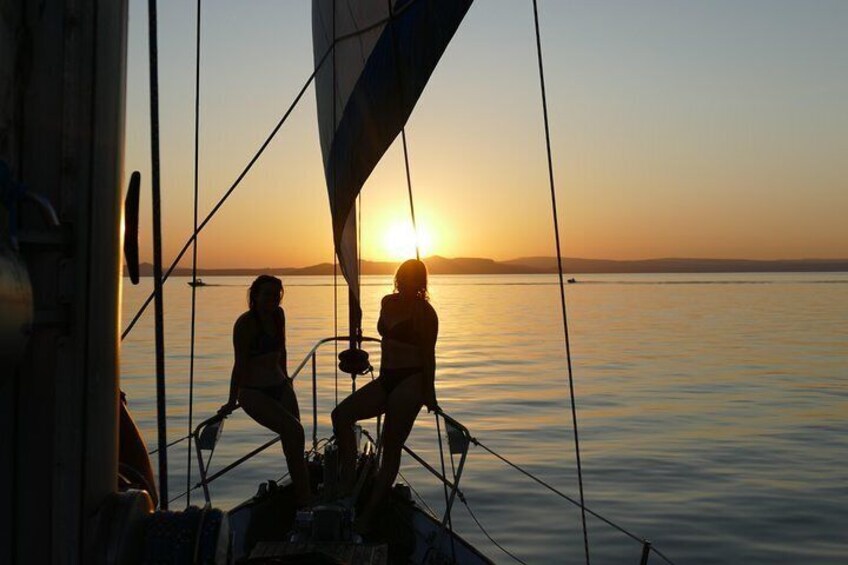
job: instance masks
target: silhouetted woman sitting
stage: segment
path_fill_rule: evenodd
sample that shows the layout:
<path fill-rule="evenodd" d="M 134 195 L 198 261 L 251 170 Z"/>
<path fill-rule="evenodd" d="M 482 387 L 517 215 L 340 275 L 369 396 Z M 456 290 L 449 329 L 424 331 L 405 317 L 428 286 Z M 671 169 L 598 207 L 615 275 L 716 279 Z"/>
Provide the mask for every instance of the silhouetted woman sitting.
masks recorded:
<path fill-rule="evenodd" d="M 438 316 L 428 301 L 426 267 L 420 260 L 408 260 L 399 267 L 395 276 L 395 292 L 382 298 L 378 330 L 382 337 L 381 354 L 381 368 L 379 377 L 345 399 L 332 413 L 333 424 L 339 448 L 343 488 L 351 490 L 355 479 L 355 438 L 353 428 L 355 422 L 385 414 L 385 423 L 382 434 L 383 448 L 382 462 L 370 497 L 355 525 L 356 529 L 362 532 L 370 530 L 380 505 L 390 489 L 398 473 L 402 448 L 423 405 L 431 409 L 437 408 L 434 385 L 435 363 L 435 347 L 438 331 Z"/>
<path fill-rule="evenodd" d="M 260 275 L 252 284 L 249 291 L 249 310 L 241 315 L 234 324 L 233 341 L 235 357 L 228 403 L 222 407 L 221 412 L 230 413 L 237 401 L 249 416 L 262 425 L 279 434 L 295 493 L 297 506 L 305 505 L 310 499 L 309 481 L 304 456 L 304 431 L 299 419 L 299 407 L 291 380 L 288 376 L 285 334 L 285 314 L 280 305 L 284 292 L 281 280 L 270 275 Z"/>

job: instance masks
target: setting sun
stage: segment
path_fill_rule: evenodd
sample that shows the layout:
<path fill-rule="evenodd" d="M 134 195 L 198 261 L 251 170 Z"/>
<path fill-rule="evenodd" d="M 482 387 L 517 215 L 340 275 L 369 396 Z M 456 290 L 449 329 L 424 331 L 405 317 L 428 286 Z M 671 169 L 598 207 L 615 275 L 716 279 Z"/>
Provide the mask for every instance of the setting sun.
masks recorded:
<path fill-rule="evenodd" d="M 383 253 L 387 259 L 394 260 L 401 260 L 416 257 L 416 235 L 413 229 L 411 222 L 398 221 L 390 225 L 383 235 Z M 418 242 L 419 252 L 422 257 L 429 255 L 432 251 L 432 240 L 429 231 L 426 227 L 418 224 Z"/>

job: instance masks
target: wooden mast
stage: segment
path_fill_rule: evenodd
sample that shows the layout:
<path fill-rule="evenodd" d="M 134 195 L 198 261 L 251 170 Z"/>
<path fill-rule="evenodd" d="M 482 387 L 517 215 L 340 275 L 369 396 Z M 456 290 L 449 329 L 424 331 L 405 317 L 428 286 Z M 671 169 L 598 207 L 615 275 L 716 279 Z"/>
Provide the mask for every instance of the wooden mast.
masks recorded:
<path fill-rule="evenodd" d="M 13 374 L 0 385 L 0 563 L 89 563 L 96 560 L 94 547 L 98 515 L 109 495 L 116 491 L 119 358 L 118 328 L 120 297 L 120 211 L 125 99 L 127 1 L 70 0 L 38 3 L 19 0 L 0 0 L 0 158 L 8 164 L 14 178 L 51 203 L 62 225 L 50 226 L 36 208 L 25 201 L 20 206 L 20 253 L 32 281 L 34 320 L 22 362 L 0 368 Z"/>

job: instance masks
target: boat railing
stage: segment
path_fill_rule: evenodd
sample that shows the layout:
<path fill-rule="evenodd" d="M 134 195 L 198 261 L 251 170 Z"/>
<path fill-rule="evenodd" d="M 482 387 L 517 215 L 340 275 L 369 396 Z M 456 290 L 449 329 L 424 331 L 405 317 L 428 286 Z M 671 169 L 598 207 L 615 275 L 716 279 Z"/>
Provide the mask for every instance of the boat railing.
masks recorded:
<path fill-rule="evenodd" d="M 465 503 L 464 496 L 459 486 L 471 443 L 479 447 L 577 507 L 581 507 L 581 503 L 559 491 L 494 451 L 472 436 L 467 428 L 458 421 L 437 407 L 434 411 L 436 423 L 441 469 L 437 469 L 407 445 L 402 449 L 444 485 L 445 509 L 440 522 L 439 538 L 428 543 L 432 547 L 440 547 L 442 535 L 452 530 L 451 513 L 457 497 Z M 209 470 L 214 452 L 223 430 L 223 421 L 241 407 L 237 403 L 231 408 L 222 410 L 199 424 L 191 435 L 194 441 L 201 480 L 190 489 L 202 488 L 206 504 L 212 504 L 209 484 L 279 442 L 279 436 L 271 439 L 210 475 Z M 311 365 L 312 381 L 312 452 L 317 452 L 319 447 L 318 431 L 317 355 L 320 348 L 329 343 L 350 341 L 350 336 L 335 336 L 319 340 L 292 373 L 291 378 L 295 379 L 307 365 Z M 636 541 L 642 546 L 640 564 L 645 565 L 651 552 L 655 553 L 667 563 L 673 562 L 647 540 L 639 537 L 585 506 L 586 512 Z M 441 428 L 443 422 L 447 438 L 452 478 L 448 478 L 445 464 Z M 376 440 L 364 429 L 363 434 L 379 449 L 380 443 L 379 430 Z M 361 342 L 379 343 L 380 339 L 371 337 L 360 337 Z M 454 455 L 460 456 L 458 464 L 454 464 Z M 208 454 L 205 460 L 203 454 L 206 450 Z"/>
<path fill-rule="evenodd" d="M 195 447 L 197 460 L 200 476 L 200 480 L 193 488 L 202 488 L 206 504 L 211 504 L 211 495 L 209 489 L 209 484 L 280 441 L 278 437 L 269 440 L 211 475 L 209 473 L 212 457 L 223 430 L 223 420 L 242 407 L 237 403 L 230 407 L 220 410 L 214 415 L 201 422 L 191 434 Z M 291 380 L 297 378 L 306 365 L 311 361 L 312 377 L 312 435 L 313 451 L 317 451 L 318 445 L 317 431 L 318 427 L 317 366 L 317 352 L 324 344 L 341 341 L 350 341 L 350 336 L 331 336 L 318 341 L 291 374 Z M 367 337 L 360 337 L 360 342 L 380 342 L 379 338 Z M 204 450 L 209 452 L 205 462 L 203 454 Z"/>
<path fill-rule="evenodd" d="M 210 483 L 264 451 L 279 441 L 277 437 L 271 439 L 213 473 L 208 474 L 214 452 L 223 430 L 223 421 L 241 407 L 237 402 L 233 407 L 221 411 L 200 423 L 191 435 L 194 441 L 200 480 L 193 488 L 202 488 L 206 503 L 211 503 Z M 459 462 L 455 469 L 453 481 L 447 477 L 443 465 L 441 473 L 413 450 L 404 444 L 403 449 L 446 486 L 446 508 L 442 520 L 442 525 L 448 525 L 450 518 L 450 512 L 457 494 L 459 482 L 464 468 L 471 436 L 467 428 L 458 421 L 440 410 L 436 408 L 437 427 L 439 427 L 439 417 L 443 421 L 448 435 L 449 452 L 450 456 L 459 455 Z M 318 452 L 318 428 L 317 355 L 320 348 L 329 343 L 341 341 L 346 342 L 350 340 L 350 336 L 334 336 L 319 340 L 290 375 L 293 381 L 307 365 L 311 365 L 312 387 L 312 452 Z M 380 343 L 380 339 L 371 337 L 356 338 L 361 342 Z M 204 458 L 204 451 L 209 454 Z M 378 445 L 379 438 L 375 441 L 371 438 Z"/>

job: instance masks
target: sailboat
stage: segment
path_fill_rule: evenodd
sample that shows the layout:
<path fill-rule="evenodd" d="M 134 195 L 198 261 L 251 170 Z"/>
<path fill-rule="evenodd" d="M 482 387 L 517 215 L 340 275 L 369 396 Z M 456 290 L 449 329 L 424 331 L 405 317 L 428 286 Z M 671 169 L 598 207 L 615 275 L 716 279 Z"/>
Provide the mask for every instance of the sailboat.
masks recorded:
<path fill-rule="evenodd" d="M 390 522 L 375 539 L 363 540 L 349 528 L 356 505 L 341 504 L 332 496 L 337 478 L 332 441 L 317 440 L 316 351 L 329 343 L 344 342 L 354 362 L 341 368 L 355 374 L 367 370 L 362 344 L 379 341 L 362 334 L 355 201 L 368 176 L 404 126 L 435 67 L 470 6 L 472 0 L 313 0 L 313 38 L 318 122 L 330 203 L 335 250 L 349 290 L 349 333 L 320 340 L 291 375 L 296 377 L 311 365 L 313 393 L 313 443 L 308 462 L 319 504 L 296 513 L 290 483 L 274 481 L 260 485 L 256 494 L 228 511 L 212 507 L 211 482 L 278 441 L 271 441 L 211 474 L 209 463 L 223 431 L 225 412 L 206 419 L 188 436 L 195 446 L 206 507 L 169 511 L 164 409 L 164 371 L 157 367 L 159 476 L 156 484 L 143 441 L 119 396 L 119 334 L 121 185 L 127 12 L 126 2 L 81 1 L 72 6 L 48 4 L 42 9 L 28 5 L 3 12 L 0 59 L 0 86 L 14 85 L 12 97 L 0 98 L 0 159 L 6 163 L 1 176 L 7 220 L 0 249 L 0 303 L 4 308 L 2 361 L 13 370 L 1 382 L 2 452 L 12 454 L 0 462 L 0 563 L 135 563 L 144 561 L 178 563 L 492 563 L 490 559 L 451 528 L 451 508 L 462 497 L 461 479 L 469 447 L 480 444 L 466 427 L 445 412 L 437 412 L 441 456 L 459 460 L 449 474 L 407 448 L 406 452 L 445 485 L 445 513 L 437 517 L 413 500 L 409 485 L 398 484 L 391 498 Z M 379 435 L 362 430 L 359 491 L 368 488 L 369 475 L 379 463 Z M 163 280 L 160 248 L 154 243 L 154 282 L 160 294 Z M 155 79 L 155 1 L 151 1 L 151 77 Z M 154 127 L 154 216 L 157 209 L 158 135 Z M 130 274 L 137 276 L 137 252 L 126 252 Z M 641 561 L 646 564 L 653 546 L 635 537 L 641 544 Z M 157 347 L 162 337 L 161 311 L 157 302 Z M 138 207 L 127 199 L 127 226 Z"/>
<path fill-rule="evenodd" d="M 333 238 L 341 271 L 347 283 L 349 303 L 349 334 L 322 342 L 344 341 L 349 349 L 340 356 L 342 370 L 355 376 L 371 369 L 362 353 L 363 341 L 379 341 L 362 335 L 355 199 L 374 167 L 401 131 L 429 77 L 471 4 L 470 0 L 443 2 L 340 2 L 321 0 L 313 2 L 313 37 L 318 123 L 333 225 Z M 272 504 L 282 508 L 293 503 L 287 488 L 265 490 L 260 496 L 237 507 L 228 514 L 237 541 L 233 551 L 237 558 L 249 553 L 253 559 L 283 559 L 312 554 L 365 563 L 394 562 L 422 563 L 443 560 L 468 564 L 492 562 L 450 528 L 450 508 L 457 496 L 458 486 L 470 441 L 469 431 L 447 415 L 441 416 L 452 431 L 451 454 L 461 458 L 453 481 L 419 458 L 450 488 L 445 515 L 437 519 L 414 502 L 408 487 L 396 489 L 375 540 L 362 541 L 351 530 L 351 513 L 357 509 L 334 501 L 333 492 L 337 479 L 333 441 L 312 459 L 313 479 L 320 484 L 319 505 L 296 514 L 294 523 L 276 524 L 277 531 L 264 534 L 276 540 L 260 542 L 252 531 Z M 379 457 L 379 439 L 365 438 L 360 459 L 360 489 L 367 488 Z M 218 438 L 220 417 L 214 417 L 199 426 L 195 437 Z M 313 392 L 315 388 L 314 354 L 321 345 L 320 341 L 292 375 L 295 379 L 308 360 L 313 359 Z M 214 442 L 197 441 L 199 462 L 203 448 L 214 449 Z M 201 483 L 208 481 L 205 469 L 201 469 Z M 319 448 L 313 432 L 313 452 Z M 293 516 L 290 507 L 279 514 Z"/>

